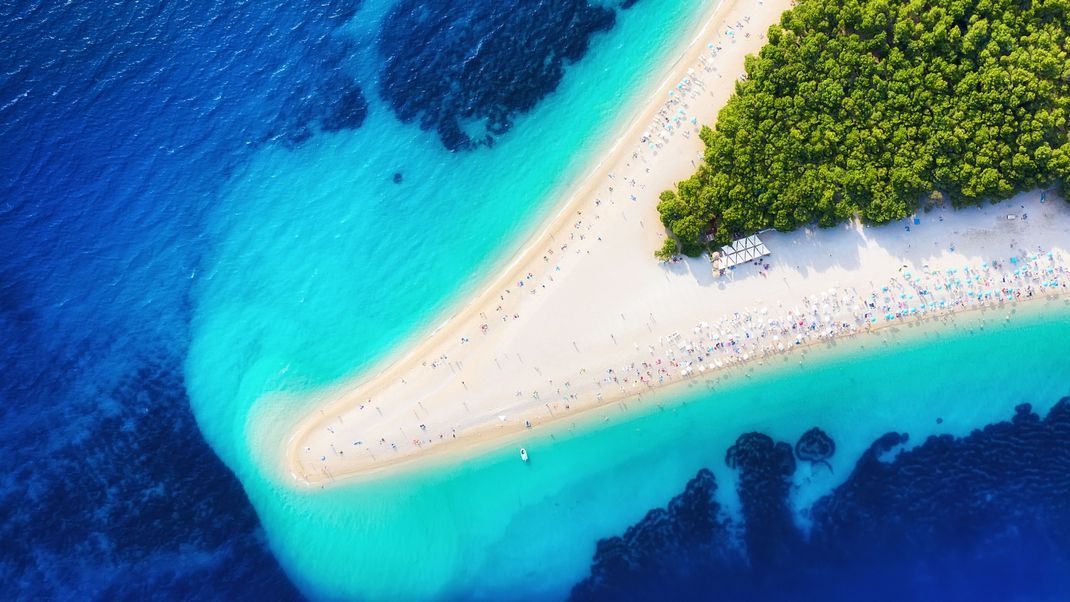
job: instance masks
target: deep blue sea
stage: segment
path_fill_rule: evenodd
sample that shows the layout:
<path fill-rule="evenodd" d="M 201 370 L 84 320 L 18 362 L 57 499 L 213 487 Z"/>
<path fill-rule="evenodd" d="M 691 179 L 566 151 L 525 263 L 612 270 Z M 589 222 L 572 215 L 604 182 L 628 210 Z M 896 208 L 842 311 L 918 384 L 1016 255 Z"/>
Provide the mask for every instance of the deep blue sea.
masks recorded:
<path fill-rule="evenodd" d="M 245 232 L 300 222 L 293 215 L 311 215 L 302 226 L 354 241 L 356 246 L 279 248 L 293 263 L 275 269 L 266 253 L 246 255 L 257 268 L 303 277 L 315 271 L 319 251 L 350 283 L 331 290 L 356 294 L 348 308 L 325 299 L 313 318 L 333 329 L 337 318 L 321 310 L 332 305 L 351 317 L 344 326 L 360 329 L 362 347 L 320 351 L 326 363 L 300 373 L 302 382 L 323 382 L 357 368 L 430 315 L 497 249 L 524 231 L 551 191 L 577 172 L 570 159 L 591 155 L 591 128 L 609 128 L 622 109 L 621 90 L 649 76 L 665 55 L 657 46 L 684 25 L 697 3 L 653 1 L 615 38 L 626 3 L 490 1 L 152 2 L 57 2 L 17 0 L 0 5 L 0 445 L 8 461 L 0 482 L 0 584 L 17 598 L 134 598 L 154 591 L 159 597 L 282 598 L 299 596 L 268 549 L 255 512 L 232 470 L 238 462 L 218 435 L 214 452 L 199 429 L 186 388 L 191 341 L 233 336 L 260 346 L 248 329 L 222 333 L 207 326 L 221 311 L 207 300 L 226 293 L 203 279 L 239 260 L 231 250 Z M 502 187 L 469 190 L 452 185 L 486 163 L 513 164 L 526 143 L 536 143 L 549 163 L 530 160 Z M 442 251 L 401 271 L 371 269 L 412 250 L 411 233 L 437 232 L 422 244 L 454 244 L 460 257 Z M 601 73 L 642 17 L 653 25 L 630 68 Z M 562 123 L 560 116 L 584 88 L 593 88 L 584 118 Z M 572 66 L 591 65 L 568 83 L 573 91 L 546 105 Z M 267 313 L 287 311 L 290 300 L 263 293 Z M 394 299 L 370 287 L 413 280 Z M 511 134 L 517 119 L 528 119 L 528 137 Z M 316 208 L 341 220 L 325 229 Z M 264 286 L 289 290 L 290 281 L 277 277 Z M 279 208 L 279 195 L 308 204 Z M 601 60 L 584 59 L 600 38 Z M 307 179 L 330 183 L 316 195 Z M 204 418 L 200 427 L 231 433 Z M 455 163 L 470 166 L 449 177 Z M 340 192 L 367 191 L 360 199 Z"/>
<path fill-rule="evenodd" d="M 216 201 L 220 184 L 262 145 L 291 143 L 320 120 L 339 111 L 338 94 L 353 84 L 337 81 L 336 69 L 349 50 L 330 33 L 356 9 L 353 3 L 321 3 L 303 8 L 288 2 L 70 3 L 13 0 L 0 6 L 0 351 L 3 470 L 0 575 L 6 598 L 132 598 L 155 592 L 167 597 L 299 597 L 263 543 L 263 533 L 240 485 L 205 443 L 190 411 L 181 367 L 189 344 L 190 289 L 203 252 L 205 215 Z"/>
<path fill-rule="evenodd" d="M 692 390 L 671 411 L 528 446 L 541 460 L 526 476 L 500 452 L 440 472 L 310 494 L 279 486 L 257 452 L 258 426 L 302 413 L 274 393 L 304 392 L 351 375 L 426 324 L 537 223 L 637 104 L 710 2 L 701 0 L 391 0 L 288 2 L 87 3 L 10 0 L 0 7 L 0 447 L 0 589 L 13 599 L 560 599 L 823 599 L 1058 600 L 1070 598 L 1070 401 L 1070 360 L 1059 350 L 1070 333 L 1070 312 L 1063 306 L 982 331 L 969 325 L 883 350 L 860 349 L 724 387 L 720 397 Z M 891 365 L 911 376 L 882 383 L 870 376 Z M 653 447 L 633 445 L 640 429 Z"/>

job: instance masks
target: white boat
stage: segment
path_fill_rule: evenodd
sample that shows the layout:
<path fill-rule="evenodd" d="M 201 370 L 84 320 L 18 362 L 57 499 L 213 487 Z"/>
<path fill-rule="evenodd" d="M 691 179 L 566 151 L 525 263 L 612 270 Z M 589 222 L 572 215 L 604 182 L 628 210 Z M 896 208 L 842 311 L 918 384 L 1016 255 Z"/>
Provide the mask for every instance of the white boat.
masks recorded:
<path fill-rule="evenodd" d="M 530 459 L 529 458 L 528 454 L 525 448 L 520 448 L 520 456 L 522 460 L 522 461 L 526 462 Z"/>

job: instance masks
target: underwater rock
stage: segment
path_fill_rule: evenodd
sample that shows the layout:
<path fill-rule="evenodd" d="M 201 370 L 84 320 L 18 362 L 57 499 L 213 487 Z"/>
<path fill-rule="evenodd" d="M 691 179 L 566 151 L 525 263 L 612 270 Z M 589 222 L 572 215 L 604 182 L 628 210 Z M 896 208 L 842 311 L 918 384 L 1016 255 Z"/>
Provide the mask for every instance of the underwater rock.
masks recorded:
<path fill-rule="evenodd" d="M 812 464 L 819 463 L 831 468 L 827 461 L 835 452 L 835 442 L 830 436 L 818 427 L 814 427 L 802 435 L 795 447 L 795 454 L 798 459 Z"/>
<path fill-rule="evenodd" d="M 688 482 L 684 492 L 672 499 L 665 509 L 654 509 L 621 536 L 598 541 L 590 576 L 573 589 L 571 598 L 579 600 L 664 599 L 676 594 L 685 595 L 694 585 L 694 574 L 709 575 L 708 568 L 715 566 L 722 570 L 740 570 L 746 561 L 741 550 L 732 545 L 726 529 L 727 522 L 715 497 L 717 486 L 714 476 L 708 469 L 702 469 Z M 656 581 L 651 580 L 651 575 L 658 575 Z"/>
<path fill-rule="evenodd" d="M 384 19 L 377 49 L 384 62 L 379 81 L 381 95 L 402 122 L 417 122 L 423 130 L 436 132 L 445 147 L 454 152 L 492 145 L 495 139 L 509 131 L 516 116 L 531 110 L 561 83 L 566 66 L 583 58 L 594 35 L 614 27 L 616 9 L 586 0 L 564 0 L 542 3 L 523 3 L 519 0 L 486 1 L 452 0 L 430 3 L 419 0 L 401 0 Z"/>
<path fill-rule="evenodd" d="M 765 474 L 784 476 L 792 474 L 795 469 L 795 463 L 790 446 L 782 442 L 776 442 L 769 436 L 761 433 L 751 432 L 740 436 L 735 444 L 728 449 L 726 455 L 726 464 L 731 468 L 741 470 L 745 475 L 756 471 Z"/>
<path fill-rule="evenodd" d="M 899 449 L 910 436 L 892 431 L 872 442 L 843 484 L 818 500 L 807 513 L 810 525 L 807 539 L 796 526 L 789 501 L 790 479 L 795 467 L 791 447 L 760 433 L 744 433 L 727 452 L 726 463 L 738 472 L 742 521 L 722 519 L 712 522 L 686 523 L 695 512 L 654 511 L 620 538 L 600 541 L 589 577 L 572 589 L 573 600 L 635 600 L 665 597 L 764 601 L 796 600 L 1013 599 L 1070 599 L 1070 396 L 1057 402 L 1042 420 L 1027 403 L 1017 407 L 1012 420 L 990 424 L 963 437 L 932 436 L 911 450 Z M 831 457 L 835 447 L 814 429 L 803 436 L 797 449 L 800 460 Z M 713 475 L 703 470 L 684 491 L 708 491 L 710 502 L 696 505 L 713 517 Z M 681 494 L 675 500 L 701 499 Z"/>
<path fill-rule="evenodd" d="M 79 423 L 80 436 L 55 440 L 47 450 L 47 461 L 23 462 L 12 467 L 11 482 L 19 485 L 0 489 L 0 537 L 5 542 L 0 563 L 0 580 L 12 599 L 252 599 L 297 600 L 303 599 L 263 544 L 263 533 L 251 504 L 234 474 L 218 459 L 197 428 L 186 394 L 180 362 L 162 351 L 160 358 L 146 362 L 120 378 L 113 389 L 99 391 L 96 404 Z M 27 447 L 40 444 L 40 434 L 14 439 L 14 433 L 3 445 Z"/>
<path fill-rule="evenodd" d="M 367 116 L 368 105 L 361 89 L 356 83 L 350 81 L 326 110 L 326 114 L 322 119 L 322 127 L 324 131 L 331 132 L 350 129 L 359 129 Z"/>
<path fill-rule="evenodd" d="M 726 454 L 726 462 L 729 467 L 739 471 L 739 481 L 737 486 L 745 527 L 743 540 L 752 569 L 758 573 L 793 556 L 800 537 L 794 526 L 792 512 L 787 502 L 790 486 L 790 479 L 796 468 L 792 447 L 784 442 L 776 442 L 768 435 L 752 432 L 740 436 Z"/>

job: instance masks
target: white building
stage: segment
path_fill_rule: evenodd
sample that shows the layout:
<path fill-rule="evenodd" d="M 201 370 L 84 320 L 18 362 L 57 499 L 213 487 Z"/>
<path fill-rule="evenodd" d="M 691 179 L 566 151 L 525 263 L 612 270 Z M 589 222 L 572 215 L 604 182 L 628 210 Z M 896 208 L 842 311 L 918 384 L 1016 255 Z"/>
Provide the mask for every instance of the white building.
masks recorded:
<path fill-rule="evenodd" d="M 730 244 L 722 247 L 713 259 L 715 269 L 722 270 L 769 255 L 770 251 L 757 235 L 752 235 L 737 240 Z"/>

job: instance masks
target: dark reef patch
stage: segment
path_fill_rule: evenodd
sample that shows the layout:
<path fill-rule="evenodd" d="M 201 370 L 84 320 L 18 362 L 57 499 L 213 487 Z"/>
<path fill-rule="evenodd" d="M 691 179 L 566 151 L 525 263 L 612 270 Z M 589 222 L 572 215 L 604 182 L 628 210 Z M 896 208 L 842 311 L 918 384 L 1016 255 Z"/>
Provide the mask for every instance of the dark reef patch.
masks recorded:
<path fill-rule="evenodd" d="M 728 523 L 714 497 L 718 486 L 711 471 L 703 469 L 687 485 L 684 492 L 671 500 L 667 508 L 651 510 L 641 521 L 627 530 L 624 535 L 599 541 L 590 576 L 577 590 L 581 597 L 593 594 L 602 599 L 623 599 L 644 591 L 654 580 L 659 583 L 659 593 L 666 599 L 685 594 L 701 584 L 702 579 L 714 577 L 705 570 L 712 567 L 720 575 L 744 568 L 746 559 L 727 537 Z"/>
<path fill-rule="evenodd" d="M 814 427 L 801 436 L 795 447 L 795 454 L 798 459 L 813 464 L 822 464 L 829 466 L 827 460 L 835 454 L 835 442 L 829 435 L 819 428 Z"/>
<path fill-rule="evenodd" d="M 333 74 L 321 81 L 309 81 L 293 91 L 283 104 L 276 122 L 278 129 L 267 136 L 268 139 L 277 140 L 288 146 L 297 146 L 311 138 L 317 129 L 324 132 L 360 129 L 368 115 L 368 102 L 361 87 L 349 75 Z"/>
<path fill-rule="evenodd" d="M 599 541 L 589 576 L 572 590 L 574 600 L 635 600 L 674 597 L 733 600 L 1049 600 L 1070 597 L 1070 398 L 1063 398 L 1042 419 L 1027 405 L 1018 406 L 1013 420 L 992 424 L 965 437 L 933 436 L 915 448 L 882 460 L 907 439 L 906 434 L 888 433 L 870 445 L 844 483 L 813 504 L 808 535 L 794 525 L 788 508 L 789 479 L 794 470 L 790 447 L 759 433 L 746 433 L 730 448 L 725 461 L 738 472 L 742 525 L 725 517 L 713 494 L 717 487 L 712 474 L 704 468 L 666 510 L 654 510 L 622 536 Z M 828 458 L 835 444 L 816 428 L 801 438 L 799 459 Z M 694 516 L 704 517 L 700 527 L 694 527 Z M 686 512 L 672 510 L 686 500 Z"/>
<path fill-rule="evenodd" d="M 313 3 L 193 2 L 170 3 L 8 2 L 0 9 L 5 68 L 0 93 L 0 297 L 0 450 L 6 461 L 0 480 L 0 584 L 5 600 L 286 599 L 298 596 L 266 546 L 255 514 L 236 477 L 210 450 L 192 415 L 183 380 L 197 276 L 210 270 L 219 231 L 209 226 L 224 194 L 261 144 L 295 144 L 322 130 L 362 127 L 368 112 L 364 91 L 348 69 L 355 47 L 338 27 L 355 16 L 360 0 L 327 0 Z"/>
<path fill-rule="evenodd" d="M 367 114 L 368 107 L 367 102 L 360 87 L 350 80 L 347 82 L 329 106 L 327 113 L 322 120 L 322 126 L 325 131 L 332 132 L 347 129 L 357 129 L 362 125 Z"/>
<path fill-rule="evenodd" d="M 294 81 L 281 97 L 278 112 L 271 121 L 272 126 L 260 142 L 275 141 L 291 147 L 297 146 L 311 138 L 317 131 L 330 132 L 360 129 L 367 117 L 369 106 L 363 87 L 348 73 L 347 62 L 356 50 L 354 40 L 344 35 L 338 35 L 336 30 L 351 20 L 362 5 L 362 0 L 333 0 L 319 4 L 308 5 L 300 23 L 294 28 L 302 44 L 292 50 L 300 57 L 300 68 L 296 69 L 303 77 Z"/>
<path fill-rule="evenodd" d="M 422 129 L 435 131 L 446 148 L 455 151 L 491 145 L 511 128 L 515 115 L 529 111 L 560 84 L 566 65 L 580 60 L 586 54 L 592 36 L 615 26 L 615 8 L 591 4 L 586 0 L 557 0 L 535 3 L 512 0 L 473 2 L 456 0 L 428 3 L 418 0 L 401 0 L 384 20 L 378 51 L 384 62 L 380 80 L 380 92 L 402 122 L 417 121 Z M 633 5 L 635 0 L 623 2 L 621 9 Z"/>
<path fill-rule="evenodd" d="M 793 524 L 792 513 L 787 501 L 790 490 L 790 478 L 797 468 L 791 446 L 760 433 L 748 433 L 739 437 L 734 445 L 730 447 L 726 455 L 726 464 L 739 472 L 738 490 L 743 511 L 744 521 L 743 537 L 752 567 L 757 573 L 767 567 L 790 561 L 798 542 L 798 536 Z"/>
<path fill-rule="evenodd" d="M 207 446 L 192 417 L 181 374 L 176 370 L 147 365 L 131 373 L 113 390 L 102 394 L 77 427 L 63 425 L 66 437 L 52 437 L 49 422 L 9 432 L 0 448 L 12 462 L 0 492 L 0 580 L 8 596 L 47 599 L 249 599 L 293 600 L 301 598 L 266 548 L 259 522 L 238 482 Z"/>

